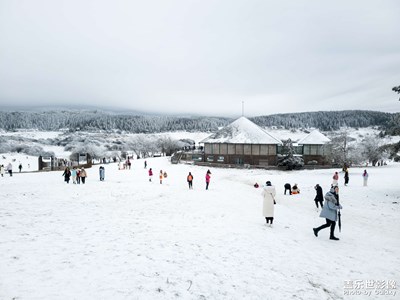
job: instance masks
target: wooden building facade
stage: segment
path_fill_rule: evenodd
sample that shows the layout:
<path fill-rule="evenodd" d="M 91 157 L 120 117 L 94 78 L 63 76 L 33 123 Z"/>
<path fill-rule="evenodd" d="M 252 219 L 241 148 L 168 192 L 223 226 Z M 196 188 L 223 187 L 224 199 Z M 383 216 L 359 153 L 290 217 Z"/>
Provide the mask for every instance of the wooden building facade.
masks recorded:
<path fill-rule="evenodd" d="M 204 162 L 237 165 L 256 165 L 265 166 L 277 164 L 277 146 L 281 144 L 280 140 L 274 137 L 263 129 L 244 117 L 241 117 L 226 127 L 200 142 L 204 144 Z"/>

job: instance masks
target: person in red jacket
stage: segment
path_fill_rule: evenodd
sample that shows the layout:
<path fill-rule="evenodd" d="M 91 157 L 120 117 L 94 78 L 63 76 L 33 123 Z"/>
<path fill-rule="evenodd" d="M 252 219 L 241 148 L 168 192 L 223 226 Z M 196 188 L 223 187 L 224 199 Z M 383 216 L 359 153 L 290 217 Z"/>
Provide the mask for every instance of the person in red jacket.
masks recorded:
<path fill-rule="evenodd" d="M 148 172 L 149 178 L 150 183 L 152 181 L 153 171 L 152 173 L 152 168 L 150 168 Z"/>
<path fill-rule="evenodd" d="M 207 191 L 209 186 L 211 175 L 210 177 L 211 173 L 210 170 L 208 170 L 205 177 L 206 181 L 206 189 Z"/>

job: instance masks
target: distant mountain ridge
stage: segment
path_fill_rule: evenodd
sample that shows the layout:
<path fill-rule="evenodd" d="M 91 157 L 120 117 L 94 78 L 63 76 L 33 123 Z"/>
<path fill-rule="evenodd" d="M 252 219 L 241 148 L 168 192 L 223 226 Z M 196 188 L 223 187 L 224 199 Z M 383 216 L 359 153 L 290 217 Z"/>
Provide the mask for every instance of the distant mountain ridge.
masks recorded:
<path fill-rule="evenodd" d="M 10 131 L 21 129 L 28 129 L 44 131 L 55 131 L 66 129 L 73 131 L 118 131 L 132 133 L 154 133 L 172 131 L 189 131 L 214 132 L 220 128 L 232 122 L 233 118 L 215 117 L 190 117 L 170 116 L 136 115 L 125 113 L 108 112 L 101 110 L 51 110 L 47 111 L 0 111 L 0 129 Z M 287 129 L 310 128 L 317 128 L 323 131 L 333 131 L 345 126 L 354 128 L 374 126 L 378 127 L 387 134 L 400 135 L 400 113 L 389 113 L 373 111 L 353 110 L 345 111 L 328 111 L 293 113 L 268 115 L 248 118 L 261 127 L 278 127 Z"/>

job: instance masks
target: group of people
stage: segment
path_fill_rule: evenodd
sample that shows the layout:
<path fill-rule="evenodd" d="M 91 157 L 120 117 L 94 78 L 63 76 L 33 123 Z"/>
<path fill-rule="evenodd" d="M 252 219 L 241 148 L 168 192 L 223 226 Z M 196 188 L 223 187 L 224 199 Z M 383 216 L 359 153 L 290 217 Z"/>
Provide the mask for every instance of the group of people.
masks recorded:
<path fill-rule="evenodd" d="M 13 168 L 11 163 L 12 162 L 8 163 L 7 167 L 5 168 L 3 164 L 0 165 L 0 173 L 1 177 L 4 177 L 5 171 L 7 171 L 11 177 L 13 174 Z"/>
<path fill-rule="evenodd" d="M 205 177 L 206 186 L 206 190 L 208 190 L 211 178 L 211 171 L 209 170 L 207 170 Z M 189 189 L 193 189 L 193 183 L 194 177 L 190 171 L 189 174 L 187 176 L 187 180 L 189 188 Z M 159 176 L 160 184 L 162 184 L 164 179 L 168 176 L 166 171 L 160 170 Z M 149 178 L 149 182 L 152 182 L 153 172 L 152 168 L 149 168 L 148 172 Z M 147 164 L 144 166 L 147 167 Z"/>
<path fill-rule="evenodd" d="M 287 190 L 289 193 L 289 195 L 295 194 L 299 194 L 300 192 L 300 190 L 297 183 L 295 183 L 292 187 L 290 183 L 286 183 L 284 186 L 284 195 L 286 195 Z"/>
<path fill-rule="evenodd" d="M 321 208 L 320 217 L 325 219 L 325 223 L 318 227 L 313 228 L 313 232 L 316 237 L 318 237 L 318 233 L 325 228 L 330 228 L 330 232 L 329 239 L 336 241 L 340 239 L 335 236 L 336 223 L 340 217 L 340 210 L 343 208 L 339 201 L 339 188 L 338 184 L 339 176 L 338 172 L 335 172 L 332 178 L 332 183 L 329 192 L 324 195 L 322 188 L 319 184 L 315 184 L 316 195 L 314 199 L 317 209 Z M 272 227 L 274 216 L 274 206 L 276 203 L 275 196 L 276 198 L 276 192 L 275 187 L 268 180 L 262 191 L 263 203 L 263 215 L 266 220 L 266 225 Z M 300 192 L 296 183 L 293 187 L 288 182 L 284 186 L 284 196 L 288 190 L 291 196 L 293 193 L 293 188 L 299 192 Z M 349 174 L 347 166 L 344 170 L 344 183 L 346 187 L 349 182 Z M 367 186 L 368 176 L 369 176 L 367 170 L 364 170 L 362 175 L 364 184 L 362 185 Z"/>
<path fill-rule="evenodd" d="M 210 183 L 211 177 L 211 171 L 208 169 L 205 176 L 206 188 L 207 191 Z M 189 189 L 193 189 L 193 180 L 194 178 L 191 172 L 189 172 L 189 174 L 187 176 L 187 180 L 189 188 Z"/>
<path fill-rule="evenodd" d="M 74 167 L 71 169 L 68 167 L 66 167 L 62 175 L 64 177 L 64 181 L 68 184 L 72 177 L 72 180 L 73 184 L 80 184 L 82 181 L 82 184 L 85 184 L 87 176 L 87 173 L 83 166 L 81 169 Z"/>
<path fill-rule="evenodd" d="M 343 168 L 344 176 L 344 184 L 346 187 L 349 183 L 349 170 L 347 166 Z M 368 173 L 365 169 L 362 175 L 363 179 L 363 185 L 366 186 L 367 186 L 368 182 L 368 178 L 369 174 Z M 338 185 L 339 177 L 339 173 L 337 172 L 335 172 L 332 178 L 332 185 Z"/>

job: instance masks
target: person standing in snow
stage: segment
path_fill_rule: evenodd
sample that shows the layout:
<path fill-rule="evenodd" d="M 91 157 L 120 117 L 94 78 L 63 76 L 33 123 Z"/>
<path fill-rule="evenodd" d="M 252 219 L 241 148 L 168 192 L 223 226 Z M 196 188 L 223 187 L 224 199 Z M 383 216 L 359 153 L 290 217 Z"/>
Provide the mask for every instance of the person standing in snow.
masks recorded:
<path fill-rule="evenodd" d="M 345 169 L 345 173 L 344 178 L 345 182 L 344 184 L 346 187 L 349 182 L 349 174 L 347 166 Z"/>
<path fill-rule="evenodd" d="M 284 191 L 284 195 L 286 195 L 286 191 L 289 191 L 289 195 L 293 194 L 292 193 L 291 187 L 290 183 L 286 183 L 284 186 L 285 190 Z"/>
<path fill-rule="evenodd" d="M 332 178 L 333 179 L 332 184 L 332 186 L 337 186 L 338 184 L 339 176 L 338 172 L 335 172 Z"/>
<path fill-rule="evenodd" d="M 163 178 L 163 172 L 161 169 L 159 174 L 160 184 L 162 184 Z"/>
<path fill-rule="evenodd" d="M 4 177 L 4 165 L 2 165 L 4 164 L 0 165 L 0 173 L 1 177 Z"/>
<path fill-rule="evenodd" d="M 69 184 L 71 173 L 69 167 L 66 167 L 63 174 L 61 175 L 64 177 L 64 181 L 68 183 L 66 184 Z"/>
<path fill-rule="evenodd" d="M 18 167 L 19 169 L 20 174 L 22 170 L 22 164 L 20 163 Z"/>
<path fill-rule="evenodd" d="M 153 172 L 152 173 L 152 168 L 150 168 L 148 172 L 149 178 L 149 182 L 153 181 L 152 180 Z"/>
<path fill-rule="evenodd" d="M 318 205 L 319 202 L 321 208 L 323 208 L 323 201 L 324 197 L 323 196 L 323 192 L 322 187 L 318 184 L 314 187 L 316 191 L 316 195 L 314 200 L 318 211 L 319 206 Z"/>
<path fill-rule="evenodd" d="M 87 173 L 85 169 L 83 168 L 85 167 L 82 167 L 80 173 L 80 177 L 83 185 L 84 184 L 85 184 L 86 179 L 87 177 Z"/>
<path fill-rule="evenodd" d="M 73 169 L 71 171 L 71 176 L 73 184 L 76 184 L 77 172 L 76 168 L 74 166 Z"/>
<path fill-rule="evenodd" d="M 100 166 L 99 169 L 99 173 L 100 181 L 104 181 L 105 175 L 105 170 L 104 166 Z"/>
<path fill-rule="evenodd" d="M 147 161 L 145 159 L 144 164 L 144 169 L 148 168 L 147 167 Z"/>
<path fill-rule="evenodd" d="M 7 170 L 11 178 L 12 174 L 12 166 L 11 161 L 7 166 Z"/>
<path fill-rule="evenodd" d="M 329 192 L 325 196 L 325 204 L 321 212 L 320 217 L 326 219 L 326 223 L 316 228 L 313 228 L 314 235 L 317 237 L 320 230 L 325 228 L 330 227 L 330 240 L 339 240 L 339 238 L 335 237 L 334 233 L 337 219 L 338 219 L 338 210 L 343 208 L 339 203 L 339 186 L 333 186 Z"/>
<path fill-rule="evenodd" d="M 187 181 L 189 186 L 189 189 L 193 189 L 193 176 L 190 171 L 187 177 Z"/>
<path fill-rule="evenodd" d="M 208 170 L 205 177 L 206 183 L 206 189 L 207 191 L 209 186 L 211 175 L 210 177 L 211 173 L 210 170 Z"/>
<path fill-rule="evenodd" d="M 362 174 L 363 178 L 363 186 L 367 186 L 369 174 L 368 175 L 367 170 L 364 170 L 364 173 Z"/>
<path fill-rule="evenodd" d="M 265 185 L 262 192 L 263 200 L 263 216 L 264 216 L 266 220 L 266 224 L 272 227 L 273 222 L 274 218 L 274 206 L 276 203 L 275 199 L 276 193 L 275 187 L 273 186 L 272 185 L 270 181 L 266 181 L 266 187 Z"/>
<path fill-rule="evenodd" d="M 77 168 L 76 175 L 77 184 L 80 184 L 80 170 L 78 169 Z"/>

